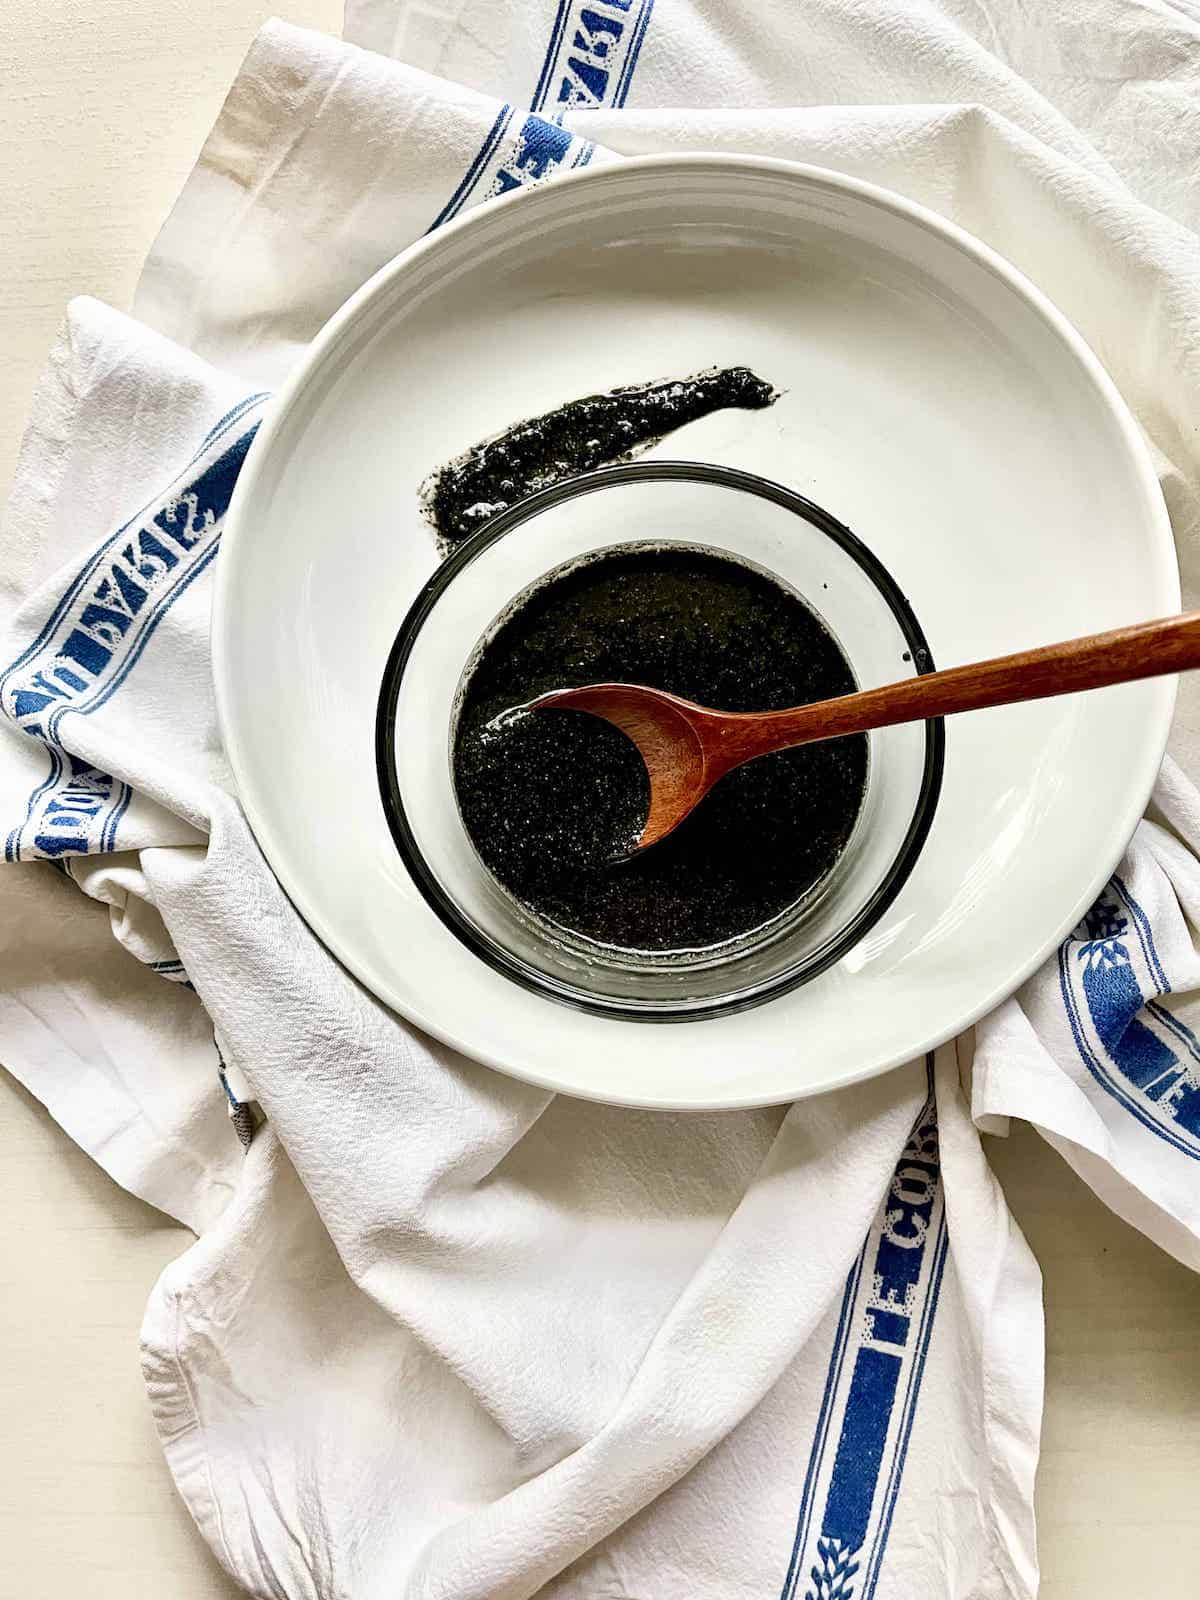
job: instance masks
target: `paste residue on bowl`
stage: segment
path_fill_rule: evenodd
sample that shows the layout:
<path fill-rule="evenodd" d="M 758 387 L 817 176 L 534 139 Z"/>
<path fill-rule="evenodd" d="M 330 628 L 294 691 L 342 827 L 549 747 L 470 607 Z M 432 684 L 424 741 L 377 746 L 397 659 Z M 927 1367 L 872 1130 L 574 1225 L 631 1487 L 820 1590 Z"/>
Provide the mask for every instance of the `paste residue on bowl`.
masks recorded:
<path fill-rule="evenodd" d="M 427 477 L 420 491 L 421 506 L 446 552 L 503 510 L 534 492 L 600 466 L 632 458 L 678 428 L 723 409 L 762 410 L 779 398 L 772 386 L 745 367 L 712 368 L 685 378 L 625 386 L 573 400 L 547 413 L 515 423 L 495 436 L 477 443 Z"/>

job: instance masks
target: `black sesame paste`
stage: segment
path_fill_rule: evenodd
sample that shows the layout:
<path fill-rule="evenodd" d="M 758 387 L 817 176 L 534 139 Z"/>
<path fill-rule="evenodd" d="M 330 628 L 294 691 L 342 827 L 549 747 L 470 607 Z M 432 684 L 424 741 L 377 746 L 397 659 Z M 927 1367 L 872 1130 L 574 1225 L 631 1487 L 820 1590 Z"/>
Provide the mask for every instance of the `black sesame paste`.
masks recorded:
<path fill-rule="evenodd" d="M 628 459 L 679 427 L 722 409 L 764 410 L 778 397 L 775 390 L 746 367 L 707 370 L 685 379 L 628 386 L 574 400 L 548 413 L 525 420 L 476 445 L 431 475 L 421 487 L 421 505 L 446 552 L 500 511 L 540 489 L 600 466 Z"/>
<path fill-rule="evenodd" d="M 866 738 L 857 736 L 766 756 L 727 775 L 676 832 L 644 853 L 616 862 L 640 833 L 648 803 L 648 780 L 638 752 L 617 729 L 583 712 L 518 709 L 546 690 L 608 680 L 644 683 L 729 711 L 777 709 L 853 691 L 855 681 L 838 645 L 804 602 L 769 576 L 712 550 L 626 545 L 586 559 L 544 580 L 488 638 L 467 677 L 454 736 L 454 777 L 463 822 L 485 866 L 533 913 L 588 940 L 632 950 L 667 952 L 707 947 L 741 937 L 786 912 L 829 872 L 850 837 L 865 791 Z"/>

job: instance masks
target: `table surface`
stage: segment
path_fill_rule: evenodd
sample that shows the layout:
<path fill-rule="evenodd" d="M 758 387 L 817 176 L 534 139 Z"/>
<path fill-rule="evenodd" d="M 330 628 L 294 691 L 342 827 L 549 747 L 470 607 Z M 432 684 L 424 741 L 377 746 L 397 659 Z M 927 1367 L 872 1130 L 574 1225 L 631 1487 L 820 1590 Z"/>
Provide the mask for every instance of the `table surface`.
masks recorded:
<path fill-rule="evenodd" d="M 218 1569 L 177 1498 L 157 1446 L 137 1363 L 137 1330 L 154 1277 L 191 1240 L 186 1231 L 115 1187 L 11 1078 L 0 1073 L 0 1411 L 5 1464 L 0 1476 L 0 1594 L 51 1600 L 217 1600 L 241 1593 Z M 0 487 L 8 484 L 33 384 L 70 295 L 86 292 L 127 308 L 142 260 L 205 135 L 247 44 L 274 8 L 242 0 L 4 0 L 0 13 L 0 217 Z M 1019 1127 L 1008 1141 L 987 1141 L 995 1166 L 1044 1271 L 1047 1326 L 1047 1398 L 1038 1492 L 1043 1600 L 1195 1600 L 1200 1569 L 1200 1281 L 1107 1212 L 1031 1129 Z M 335 33 L 340 28 L 341 0 L 288 0 L 287 20 Z"/>

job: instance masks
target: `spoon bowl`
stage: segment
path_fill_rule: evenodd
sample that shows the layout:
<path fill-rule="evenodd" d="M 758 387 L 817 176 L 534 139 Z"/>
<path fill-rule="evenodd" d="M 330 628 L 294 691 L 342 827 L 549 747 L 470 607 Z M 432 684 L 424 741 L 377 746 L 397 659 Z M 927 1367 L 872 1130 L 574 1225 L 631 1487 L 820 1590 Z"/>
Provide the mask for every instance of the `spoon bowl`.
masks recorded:
<path fill-rule="evenodd" d="M 665 837 L 685 818 L 714 783 L 712 747 L 700 731 L 706 719 L 717 720 L 712 712 L 666 692 L 634 685 L 605 683 L 547 693 L 532 703 L 530 710 L 565 709 L 587 712 L 611 723 L 629 738 L 640 752 L 650 777 L 650 801 L 646 820 L 635 845 L 639 851 Z"/>

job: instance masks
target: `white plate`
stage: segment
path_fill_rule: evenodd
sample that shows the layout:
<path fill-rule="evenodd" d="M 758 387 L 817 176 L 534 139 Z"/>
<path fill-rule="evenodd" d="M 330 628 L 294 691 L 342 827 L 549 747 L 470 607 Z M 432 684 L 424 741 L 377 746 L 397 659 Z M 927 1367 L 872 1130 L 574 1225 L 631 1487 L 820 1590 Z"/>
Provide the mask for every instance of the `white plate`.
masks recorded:
<path fill-rule="evenodd" d="M 993 253 L 929 213 L 864 184 L 787 163 L 739 158 L 648 158 L 580 174 L 481 209 L 429 236 L 382 270 L 327 325 L 275 405 L 246 459 L 224 534 L 214 619 L 215 675 L 223 736 L 255 835 L 295 905 L 338 957 L 381 998 L 433 1034 L 504 1071 L 577 1095 L 646 1106 L 705 1108 L 781 1102 L 876 1074 L 959 1032 L 1022 982 L 1081 916 L 1105 881 L 1143 809 L 1165 744 L 1175 681 L 1163 680 L 950 720 L 941 805 L 924 854 L 898 901 L 858 947 L 811 984 L 751 1012 L 666 1026 L 591 1017 L 519 989 L 474 958 L 427 908 L 392 847 L 372 764 L 376 695 L 395 629 L 437 558 L 416 506 L 419 480 L 466 446 L 516 420 L 591 391 L 720 364 L 747 364 L 787 393 L 768 413 L 718 413 L 665 440 L 659 453 L 737 465 L 793 485 L 850 524 L 906 590 L 940 667 L 1170 612 L 1180 601 L 1169 520 L 1140 434 L 1093 355 L 1045 299 Z"/>

